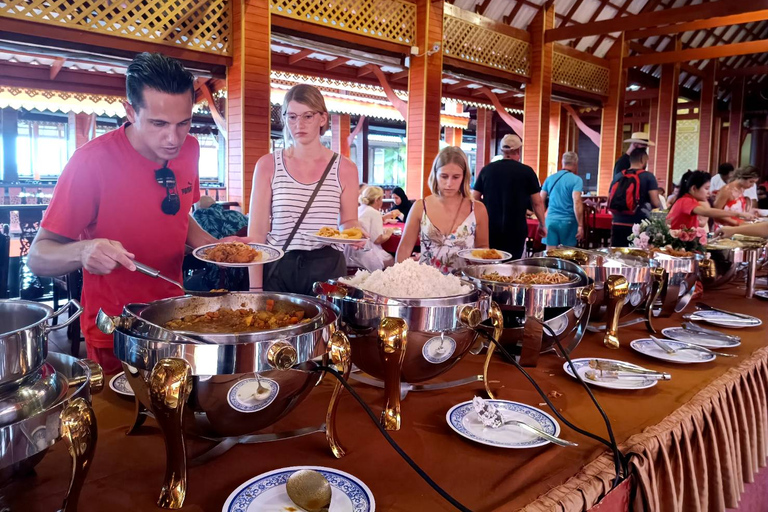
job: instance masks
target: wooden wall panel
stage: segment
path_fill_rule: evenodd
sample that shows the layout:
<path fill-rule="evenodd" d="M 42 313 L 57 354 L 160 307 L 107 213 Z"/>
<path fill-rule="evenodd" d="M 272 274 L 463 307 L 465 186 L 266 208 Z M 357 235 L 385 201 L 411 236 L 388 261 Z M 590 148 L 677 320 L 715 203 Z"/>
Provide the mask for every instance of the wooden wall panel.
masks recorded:
<path fill-rule="evenodd" d="M 524 112 L 524 129 L 523 162 L 532 167 L 538 175 L 541 182 L 545 180 L 548 172 L 552 78 L 552 67 L 554 43 L 544 43 L 544 34 L 546 30 L 554 28 L 555 15 L 554 2 L 547 8 L 542 7 L 529 25 L 529 31 L 531 35 L 531 65 L 530 82 L 526 85 Z"/>
<path fill-rule="evenodd" d="M 270 151 L 271 112 L 270 91 L 271 49 L 270 45 L 271 35 L 269 0 L 232 0 L 232 51 L 233 63 L 227 73 L 227 107 L 228 149 L 227 180 L 228 200 L 239 202 L 245 214 L 248 210 L 255 166 L 259 158 Z"/>
<path fill-rule="evenodd" d="M 598 195 L 607 195 L 613 178 L 613 170 L 615 163 L 622 151 L 625 90 L 627 81 L 627 71 L 623 65 L 623 61 L 627 54 L 627 45 L 621 34 L 609 52 L 609 95 L 604 105 L 602 114 L 600 155 L 598 164 L 597 191 Z"/>

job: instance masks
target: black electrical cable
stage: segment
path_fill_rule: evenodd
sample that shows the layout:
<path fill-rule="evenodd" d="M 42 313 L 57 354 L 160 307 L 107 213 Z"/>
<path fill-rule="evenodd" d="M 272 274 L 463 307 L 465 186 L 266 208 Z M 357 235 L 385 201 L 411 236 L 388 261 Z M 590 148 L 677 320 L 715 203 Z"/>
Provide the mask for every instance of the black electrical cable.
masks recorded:
<path fill-rule="evenodd" d="M 381 433 L 393 448 L 408 464 L 423 480 L 447 501 L 457 509 L 463 512 L 473 512 L 459 502 L 444 490 L 435 482 L 404 452 L 389 434 L 382 426 L 374 413 L 338 371 L 328 366 L 321 366 L 314 367 L 313 371 L 324 371 L 334 375 L 345 388 L 357 401 L 363 408 Z"/>
<path fill-rule="evenodd" d="M 626 469 L 626 463 L 623 456 L 619 450 L 613 434 L 612 427 L 607 416 L 595 398 L 588 386 L 576 371 L 570 358 L 560 343 L 558 336 L 546 324 L 542 324 L 543 326 L 554 339 L 556 344 L 568 362 L 574 374 L 578 380 L 586 390 L 591 399 L 603 418 L 608 430 L 610 441 L 588 431 L 582 429 L 569 422 L 557 409 L 537 383 L 509 352 L 502 345 L 502 344 L 491 335 L 486 332 L 480 331 L 489 341 L 493 342 L 503 355 L 521 372 L 537 391 L 557 417 L 570 428 L 581 434 L 591 438 L 605 445 L 611 449 L 614 461 L 616 476 L 613 483 L 613 488 L 621 481 L 622 470 Z"/>

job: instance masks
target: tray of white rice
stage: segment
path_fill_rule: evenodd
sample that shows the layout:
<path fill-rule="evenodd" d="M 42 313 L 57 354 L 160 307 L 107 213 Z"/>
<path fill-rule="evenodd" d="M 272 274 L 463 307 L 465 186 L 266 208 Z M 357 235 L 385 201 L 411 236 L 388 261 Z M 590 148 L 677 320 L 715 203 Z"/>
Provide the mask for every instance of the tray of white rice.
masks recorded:
<path fill-rule="evenodd" d="M 354 276 L 338 279 L 343 284 L 384 297 L 395 299 L 416 299 L 454 297 L 468 294 L 475 288 L 453 275 L 445 275 L 436 268 L 418 263 L 413 260 L 409 259 L 388 268 L 371 272 L 360 270 Z"/>

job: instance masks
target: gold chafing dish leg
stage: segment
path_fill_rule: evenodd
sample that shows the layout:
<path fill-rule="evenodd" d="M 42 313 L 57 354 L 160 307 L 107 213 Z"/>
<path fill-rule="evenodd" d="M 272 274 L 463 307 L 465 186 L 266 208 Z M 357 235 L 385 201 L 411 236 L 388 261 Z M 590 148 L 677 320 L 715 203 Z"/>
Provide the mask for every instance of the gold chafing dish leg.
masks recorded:
<path fill-rule="evenodd" d="M 134 418 L 125 435 L 133 435 L 143 424 L 150 412 L 147 406 L 140 397 L 149 397 L 149 390 L 146 382 L 137 369 L 124 363 L 122 364 L 125 376 L 132 390 L 134 390 Z"/>
<path fill-rule="evenodd" d="M 386 430 L 399 430 L 401 425 L 400 404 L 400 396 L 401 370 L 405 355 L 407 343 L 407 323 L 402 319 L 387 317 L 382 320 L 379 327 L 380 356 L 384 367 L 384 374 L 386 402 L 381 421 Z"/>
<path fill-rule="evenodd" d="M 62 436 L 72 459 L 72 472 L 69 489 L 63 503 L 62 512 L 76 512 L 80 493 L 86 477 L 92 463 L 98 436 L 96 418 L 92 408 L 84 398 L 76 398 L 61 412 L 60 419 Z"/>
<path fill-rule="evenodd" d="M 605 283 L 605 287 L 608 298 L 607 315 L 608 321 L 606 333 L 603 340 L 606 347 L 614 349 L 618 349 L 620 346 L 618 335 L 618 326 L 621 313 L 624 303 L 629 291 L 629 285 L 626 279 L 620 275 L 610 275 Z"/>
<path fill-rule="evenodd" d="M 340 331 L 335 331 L 330 339 L 328 349 L 333 364 L 342 375 L 345 380 L 348 380 L 351 369 L 351 349 L 349 341 L 346 335 Z M 343 385 L 337 381 L 334 388 L 329 405 L 326 417 L 326 437 L 333 454 L 337 458 L 342 458 L 345 454 L 345 450 L 337 440 L 338 437 L 336 429 L 336 413 L 340 397 L 344 389 Z"/>
<path fill-rule="evenodd" d="M 175 509 L 181 508 L 184 502 L 187 482 L 186 473 L 186 457 L 184 436 L 182 428 L 183 409 L 191 391 L 191 370 L 189 365 L 184 359 L 169 359 L 160 360 L 151 371 L 149 382 L 149 391 L 151 408 L 164 436 L 166 448 L 166 472 L 158 503 L 160 508 Z"/>
<path fill-rule="evenodd" d="M 654 316 L 653 309 L 654 303 L 659 299 L 660 295 L 667 284 L 668 274 L 665 269 L 658 267 L 651 268 L 652 282 L 652 290 L 648 297 L 645 309 L 645 318 L 646 328 L 649 332 L 654 334 L 657 332 L 653 325 L 652 321 Z"/>
<path fill-rule="evenodd" d="M 494 339 L 498 341 L 501 337 L 504 325 L 502 311 L 496 302 L 492 302 L 489 314 L 494 329 L 493 334 Z M 493 354 L 496 348 L 496 344 L 490 341 L 483 369 L 483 378 L 486 394 L 490 399 L 494 399 L 495 397 L 490 388 L 489 372 L 489 368 Z"/>

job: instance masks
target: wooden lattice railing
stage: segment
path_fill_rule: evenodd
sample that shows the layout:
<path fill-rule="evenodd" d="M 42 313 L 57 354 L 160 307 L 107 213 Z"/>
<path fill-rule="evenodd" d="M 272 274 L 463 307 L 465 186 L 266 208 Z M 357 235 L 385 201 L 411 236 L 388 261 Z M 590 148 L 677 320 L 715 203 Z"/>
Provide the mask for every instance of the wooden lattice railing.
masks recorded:
<path fill-rule="evenodd" d="M 229 55 L 230 24 L 229 0 L 116 0 L 0 0 L 0 17 L 14 18 L 89 31 L 217 54 Z"/>
<path fill-rule="evenodd" d="M 609 69 L 605 67 L 562 53 L 555 50 L 553 57 L 552 80 L 554 83 L 596 94 L 603 95 L 608 95 L 609 73 Z"/>
<path fill-rule="evenodd" d="M 415 38 L 416 8 L 415 4 L 401 0 L 270 0 L 271 14 L 277 15 L 387 41 L 411 46 Z"/>

